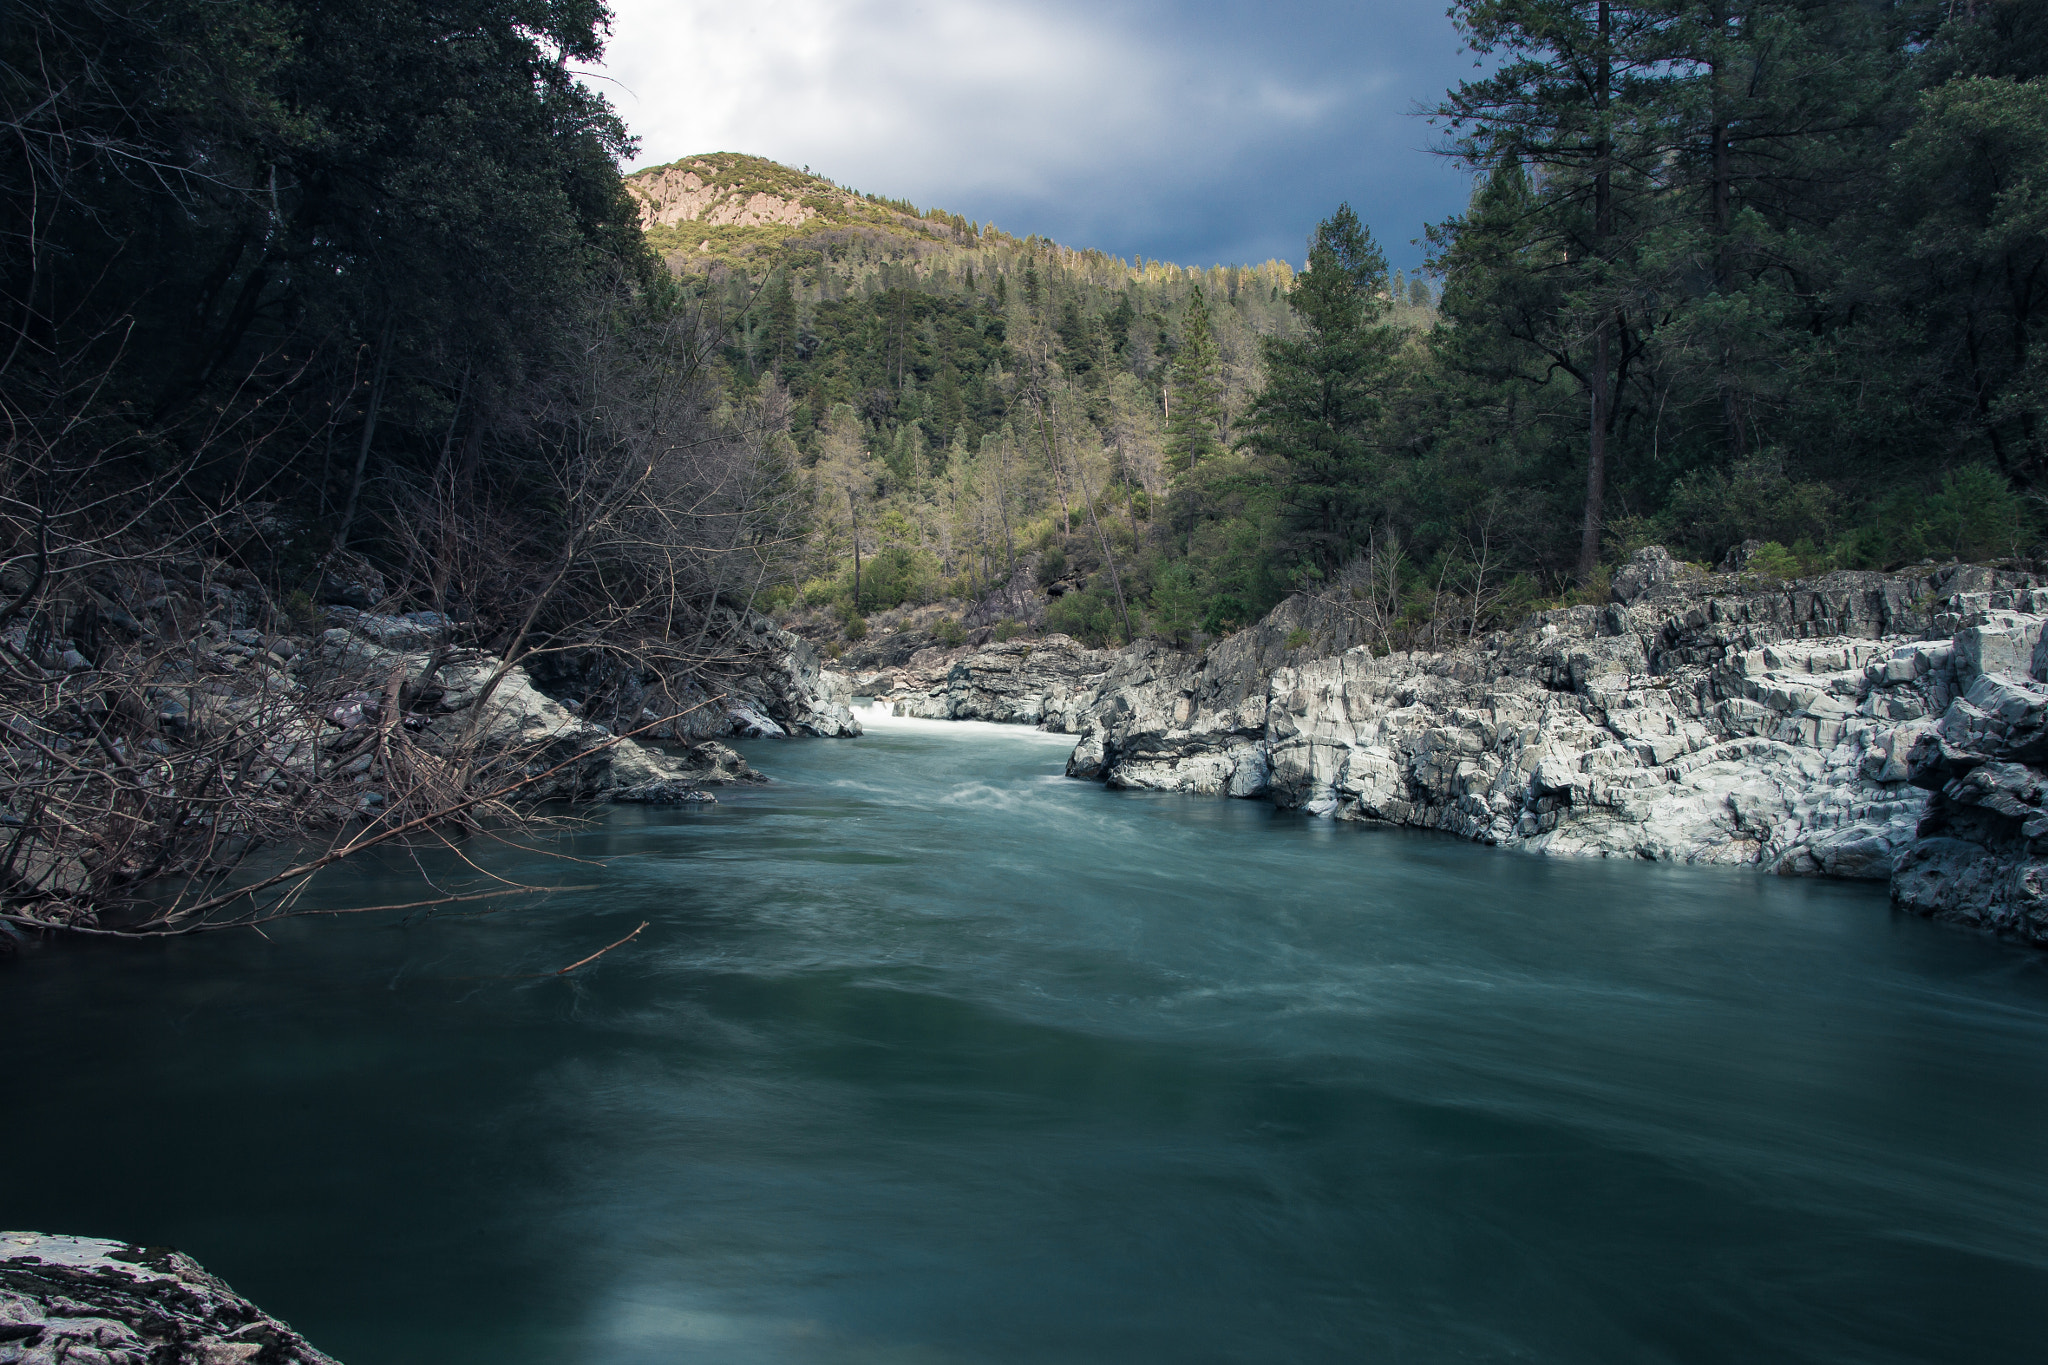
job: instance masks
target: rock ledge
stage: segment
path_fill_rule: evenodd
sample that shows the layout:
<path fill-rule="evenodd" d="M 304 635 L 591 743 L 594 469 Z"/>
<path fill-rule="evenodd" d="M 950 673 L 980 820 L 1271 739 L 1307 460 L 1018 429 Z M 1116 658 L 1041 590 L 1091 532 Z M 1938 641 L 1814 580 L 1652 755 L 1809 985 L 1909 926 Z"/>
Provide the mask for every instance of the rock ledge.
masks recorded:
<path fill-rule="evenodd" d="M 110 1240 L 23 1232 L 0 1233 L 0 1365 L 337 1365 L 290 1327 L 239 1295 L 189 1257 L 166 1248 L 145 1248 Z"/>
<path fill-rule="evenodd" d="M 826 675 L 836 697 L 866 696 L 902 715 L 1021 722 L 1079 737 L 1066 772 L 1113 786 L 1261 799 L 1333 818 L 1425 828 L 1540 853 L 1752 865 L 1787 874 L 1890 881 L 1896 904 L 1914 912 L 2048 944 L 2048 584 L 2028 573 L 1961 564 L 1886 572 L 1840 571 L 1791 583 L 1741 571 L 1711 572 L 1649 546 L 1615 574 L 1612 602 L 1536 612 L 1517 627 L 1429 651 L 1380 653 L 1343 593 L 1288 599 L 1257 625 L 1192 656 L 1143 642 L 1119 651 L 1092 651 L 1063 636 L 963 650 L 926 649 L 874 673 Z"/>

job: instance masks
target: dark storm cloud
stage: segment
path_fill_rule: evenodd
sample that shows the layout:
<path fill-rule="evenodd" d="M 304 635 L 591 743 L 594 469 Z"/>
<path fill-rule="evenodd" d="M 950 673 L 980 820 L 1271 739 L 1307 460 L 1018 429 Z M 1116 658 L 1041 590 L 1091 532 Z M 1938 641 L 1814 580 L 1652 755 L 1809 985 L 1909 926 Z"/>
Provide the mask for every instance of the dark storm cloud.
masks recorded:
<path fill-rule="evenodd" d="M 1398 265 L 1418 262 L 1421 225 L 1461 209 L 1469 181 L 1456 167 L 1427 152 L 1438 134 L 1411 111 L 1472 70 L 1439 3 L 1126 4 L 850 3 L 827 0 L 756 0 L 744 6 L 663 0 L 622 0 L 608 66 L 614 99 L 645 143 L 642 165 L 709 150 L 750 151 L 816 170 L 859 189 L 908 198 L 1076 245 L 1191 264 L 1302 257 L 1305 234 L 1342 199 L 1361 211 Z"/>

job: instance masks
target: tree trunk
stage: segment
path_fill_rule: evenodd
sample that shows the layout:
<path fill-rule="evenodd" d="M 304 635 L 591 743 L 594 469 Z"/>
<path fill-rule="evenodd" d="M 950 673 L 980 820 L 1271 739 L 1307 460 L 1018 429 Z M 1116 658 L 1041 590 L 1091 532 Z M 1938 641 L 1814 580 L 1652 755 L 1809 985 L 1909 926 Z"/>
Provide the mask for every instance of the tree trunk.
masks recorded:
<path fill-rule="evenodd" d="M 1119 476 L 1126 490 L 1126 501 L 1127 517 L 1133 540 L 1134 550 L 1140 547 L 1141 543 L 1134 510 L 1133 474 L 1123 443 L 1123 434 L 1120 426 L 1116 431 L 1115 440 L 1118 456 Z"/>
<path fill-rule="evenodd" d="M 1720 45 L 1726 39 L 1727 17 L 1725 4 L 1714 5 L 1715 41 L 1708 64 L 1712 106 L 1710 133 L 1711 153 L 1711 180 L 1710 205 L 1715 236 L 1715 280 L 1717 292 L 1725 298 L 1733 291 L 1735 271 L 1732 234 L 1732 151 L 1728 115 L 1724 102 L 1724 55 Z M 1720 386 L 1725 437 L 1730 458 L 1739 459 L 1746 449 L 1741 410 L 1734 374 L 1733 349 L 1725 344 L 1722 349 Z"/>
<path fill-rule="evenodd" d="M 1128 609 L 1115 559 L 1099 520 L 1092 496 L 1086 486 L 1085 473 L 1077 457 L 1075 472 L 1091 523 L 1096 534 L 1111 576 L 1124 629 L 1124 637 L 1126 642 L 1133 638 Z"/>
<path fill-rule="evenodd" d="M 1594 335 L 1594 352 L 1589 387 L 1589 443 L 1586 499 L 1578 573 L 1583 581 L 1598 568 L 1606 467 L 1609 396 L 1609 321 L 1604 307 Z M 1600 0 L 1598 11 L 1598 48 L 1594 99 L 1596 115 L 1595 208 L 1593 260 L 1596 268 L 1604 259 L 1612 229 L 1611 139 L 1608 121 L 1612 82 L 1612 16 L 1608 0 Z"/>
<path fill-rule="evenodd" d="M 1056 451 L 1054 438 L 1046 416 L 1046 407 L 1034 396 L 1042 441 L 1047 451 L 1049 467 L 1054 479 L 1062 510 L 1062 536 L 1071 535 L 1071 512 L 1061 464 Z M 1052 406 L 1052 411 L 1055 421 L 1057 416 L 1056 404 Z"/>
<path fill-rule="evenodd" d="M 1605 480 L 1608 394 L 1609 341 L 1607 320 L 1603 318 L 1595 337 L 1590 399 L 1589 442 L 1586 499 L 1578 571 L 1581 580 L 1589 578 L 1598 568 Z"/>
<path fill-rule="evenodd" d="M 850 518 L 852 525 L 852 543 L 854 567 L 853 596 L 853 615 L 860 615 L 861 589 L 861 563 L 859 543 L 857 509 L 852 488 L 848 487 L 847 491 Z"/>
<path fill-rule="evenodd" d="M 1016 560 L 1013 534 L 1008 513 L 1007 472 L 1007 458 L 1010 440 L 1007 436 L 999 444 L 998 477 L 999 512 L 1005 535 L 1006 555 L 1009 578 L 1006 582 L 1006 592 L 1013 587 L 1016 575 Z M 1013 593 L 1010 598 L 1013 611 L 1017 604 Z"/>
<path fill-rule="evenodd" d="M 367 462 L 379 416 L 388 373 L 392 326 L 388 320 L 378 341 L 378 356 L 373 373 L 371 392 L 360 440 L 349 493 L 334 541 L 334 551 L 339 552 L 346 549 L 358 505 Z"/>

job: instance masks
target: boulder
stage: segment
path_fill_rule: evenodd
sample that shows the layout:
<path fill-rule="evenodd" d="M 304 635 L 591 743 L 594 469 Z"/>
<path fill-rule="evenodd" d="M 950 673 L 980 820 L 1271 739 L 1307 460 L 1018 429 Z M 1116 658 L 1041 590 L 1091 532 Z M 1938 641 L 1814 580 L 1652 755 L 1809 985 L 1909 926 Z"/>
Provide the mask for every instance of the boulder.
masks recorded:
<path fill-rule="evenodd" d="M 0 1234 L 0 1362 L 19 1365 L 217 1365 L 336 1365 L 285 1323 L 263 1312 L 189 1257 L 173 1250 L 91 1238 L 8 1231 Z"/>

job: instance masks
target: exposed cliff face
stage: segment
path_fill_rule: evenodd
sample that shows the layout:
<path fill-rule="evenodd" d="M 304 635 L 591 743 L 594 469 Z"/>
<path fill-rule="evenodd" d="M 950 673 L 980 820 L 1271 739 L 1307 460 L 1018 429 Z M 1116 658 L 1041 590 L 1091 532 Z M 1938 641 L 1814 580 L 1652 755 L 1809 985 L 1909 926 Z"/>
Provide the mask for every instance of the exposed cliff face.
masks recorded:
<path fill-rule="evenodd" d="M 672 165 L 628 180 L 629 191 L 639 203 L 643 227 L 672 226 L 687 222 L 701 222 L 710 226 L 800 226 L 819 212 L 795 199 L 757 190 L 751 193 L 717 182 L 717 172 L 710 166 Z"/>
<path fill-rule="evenodd" d="M 2048 838 L 2048 687 L 2048 649 L 2040 646 L 2048 597 L 2032 577 L 1967 566 L 1898 574 L 1836 573 L 1790 585 L 1694 570 L 1651 548 L 1617 575 L 1614 603 L 1538 613 L 1517 629 L 1440 652 L 1373 656 L 1342 604 L 1299 598 L 1197 658 L 1141 646 L 1115 653 L 1087 652 L 1062 637 L 970 653 L 920 653 L 906 668 L 837 681 L 911 714 L 1025 721 L 1080 737 L 1067 772 L 1114 786 L 1255 797 L 1337 818 L 1415 826 L 1545 853 L 1757 865 L 1787 873 L 1892 880 L 1902 906 L 2048 942 L 2048 913 L 2034 841 Z"/>
<path fill-rule="evenodd" d="M 336 1365 L 288 1325 L 268 1315 L 185 1255 L 163 1248 L 146 1248 L 100 1239 L 8 1231 L 0 1234 L 0 1362 L 24 1365 L 224 1365 L 243 1361 L 267 1365 Z"/>
<path fill-rule="evenodd" d="M 816 247 L 857 238 L 886 242 L 913 254 L 942 245 L 972 245 L 976 239 L 964 222 L 951 215 L 920 216 L 900 206 L 852 193 L 821 177 L 759 157 L 733 153 L 709 153 L 633 172 L 623 183 L 639 208 L 643 232 L 676 270 L 700 270 L 716 265 L 741 266 L 771 257 L 777 248 L 793 241 Z"/>

